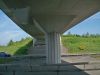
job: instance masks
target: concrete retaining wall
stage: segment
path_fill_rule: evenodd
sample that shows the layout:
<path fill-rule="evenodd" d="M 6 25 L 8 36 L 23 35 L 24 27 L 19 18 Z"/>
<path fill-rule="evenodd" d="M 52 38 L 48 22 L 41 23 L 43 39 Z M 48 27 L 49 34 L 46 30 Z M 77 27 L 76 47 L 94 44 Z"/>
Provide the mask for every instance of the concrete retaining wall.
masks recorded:
<path fill-rule="evenodd" d="M 95 64 L 93 63 L 90 64 L 84 63 L 75 64 L 77 63 L 73 64 L 59 64 L 45 65 L 19 65 L 5 64 L 0 65 L 0 75 L 100 75 L 100 64 L 98 63 Z"/>

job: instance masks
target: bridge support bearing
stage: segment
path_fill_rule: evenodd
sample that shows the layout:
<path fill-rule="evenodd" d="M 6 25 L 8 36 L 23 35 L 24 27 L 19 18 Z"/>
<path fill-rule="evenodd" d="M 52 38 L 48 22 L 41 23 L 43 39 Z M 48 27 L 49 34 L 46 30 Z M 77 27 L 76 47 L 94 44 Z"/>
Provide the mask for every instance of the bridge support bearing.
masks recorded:
<path fill-rule="evenodd" d="M 60 45 L 60 34 L 55 32 L 51 33 L 46 34 L 46 60 L 47 64 L 56 64 L 61 63 L 61 58 Z"/>

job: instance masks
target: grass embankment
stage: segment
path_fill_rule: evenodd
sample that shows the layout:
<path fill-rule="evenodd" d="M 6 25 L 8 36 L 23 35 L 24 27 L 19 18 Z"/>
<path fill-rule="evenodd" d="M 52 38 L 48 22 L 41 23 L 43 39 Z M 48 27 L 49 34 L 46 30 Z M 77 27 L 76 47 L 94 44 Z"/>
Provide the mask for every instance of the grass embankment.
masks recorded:
<path fill-rule="evenodd" d="M 27 38 L 20 41 L 16 42 L 10 42 L 8 46 L 0 46 L 0 52 L 4 52 L 11 55 L 23 55 L 27 54 L 27 51 L 30 45 L 31 47 L 32 43 L 32 39 L 31 38 Z M 8 57 L 6 58 L 0 58 L 0 64 L 7 63 L 15 61 L 14 59 Z"/>
<path fill-rule="evenodd" d="M 22 55 L 27 54 L 27 50 L 28 46 L 32 43 L 32 39 L 31 38 L 27 38 L 25 39 L 24 39 L 20 41 L 15 42 L 11 42 L 8 46 L 0 46 L 0 52 L 4 52 L 12 55 Z"/>
<path fill-rule="evenodd" d="M 62 36 L 62 42 L 64 46 L 68 49 L 68 53 L 76 53 L 74 54 L 78 53 L 79 55 L 79 53 L 81 54 L 88 53 L 86 54 L 91 53 L 100 53 L 100 37 L 85 37 L 79 36 L 81 37 L 77 36 Z"/>

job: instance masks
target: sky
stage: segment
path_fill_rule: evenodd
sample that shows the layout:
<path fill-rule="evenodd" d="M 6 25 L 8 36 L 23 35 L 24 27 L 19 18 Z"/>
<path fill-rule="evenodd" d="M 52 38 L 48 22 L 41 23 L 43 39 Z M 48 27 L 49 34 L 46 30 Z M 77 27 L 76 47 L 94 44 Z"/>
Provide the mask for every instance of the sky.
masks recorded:
<path fill-rule="evenodd" d="M 71 32 L 73 34 L 77 34 L 81 35 L 87 33 L 87 32 L 91 34 L 100 34 L 100 12 L 97 12 L 97 13 L 88 18 L 82 22 L 76 25 L 70 29 L 65 32 L 64 34 L 68 34 L 66 33 Z"/>
<path fill-rule="evenodd" d="M 29 35 L 25 32 L 19 27 L 10 19 L 0 10 L 0 45 L 7 45 L 8 44 L 10 40 L 17 41 L 21 40 L 21 39 L 29 36 L 31 35 Z M 96 34 L 96 33 L 100 34 L 100 12 L 99 12 L 94 15 L 90 17 L 84 21 L 78 24 L 70 29 L 63 34 L 68 34 L 66 33 L 71 32 L 73 34 L 80 34 L 78 35 L 84 34 L 88 32 L 91 34 Z"/>
<path fill-rule="evenodd" d="M 10 19 L 9 20 L 9 16 L 8 18 L 0 9 L 0 45 L 7 45 L 8 44 L 10 40 L 17 41 L 19 41 L 23 38 L 30 36 L 31 35 L 29 35 L 25 32 L 19 27 Z"/>

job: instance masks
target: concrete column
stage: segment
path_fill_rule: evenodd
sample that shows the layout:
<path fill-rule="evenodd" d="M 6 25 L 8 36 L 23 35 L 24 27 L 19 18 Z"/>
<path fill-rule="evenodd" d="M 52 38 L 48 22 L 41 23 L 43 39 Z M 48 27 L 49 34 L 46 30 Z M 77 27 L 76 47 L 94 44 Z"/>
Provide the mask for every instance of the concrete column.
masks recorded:
<path fill-rule="evenodd" d="M 51 33 L 46 34 L 46 54 L 47 60 L 46 58 L 47 64 L 56 64 L 61 63 L 61 56 L 60 52 L 61 54 L 60 49 L 60 34 L 55 32 Z"/>

